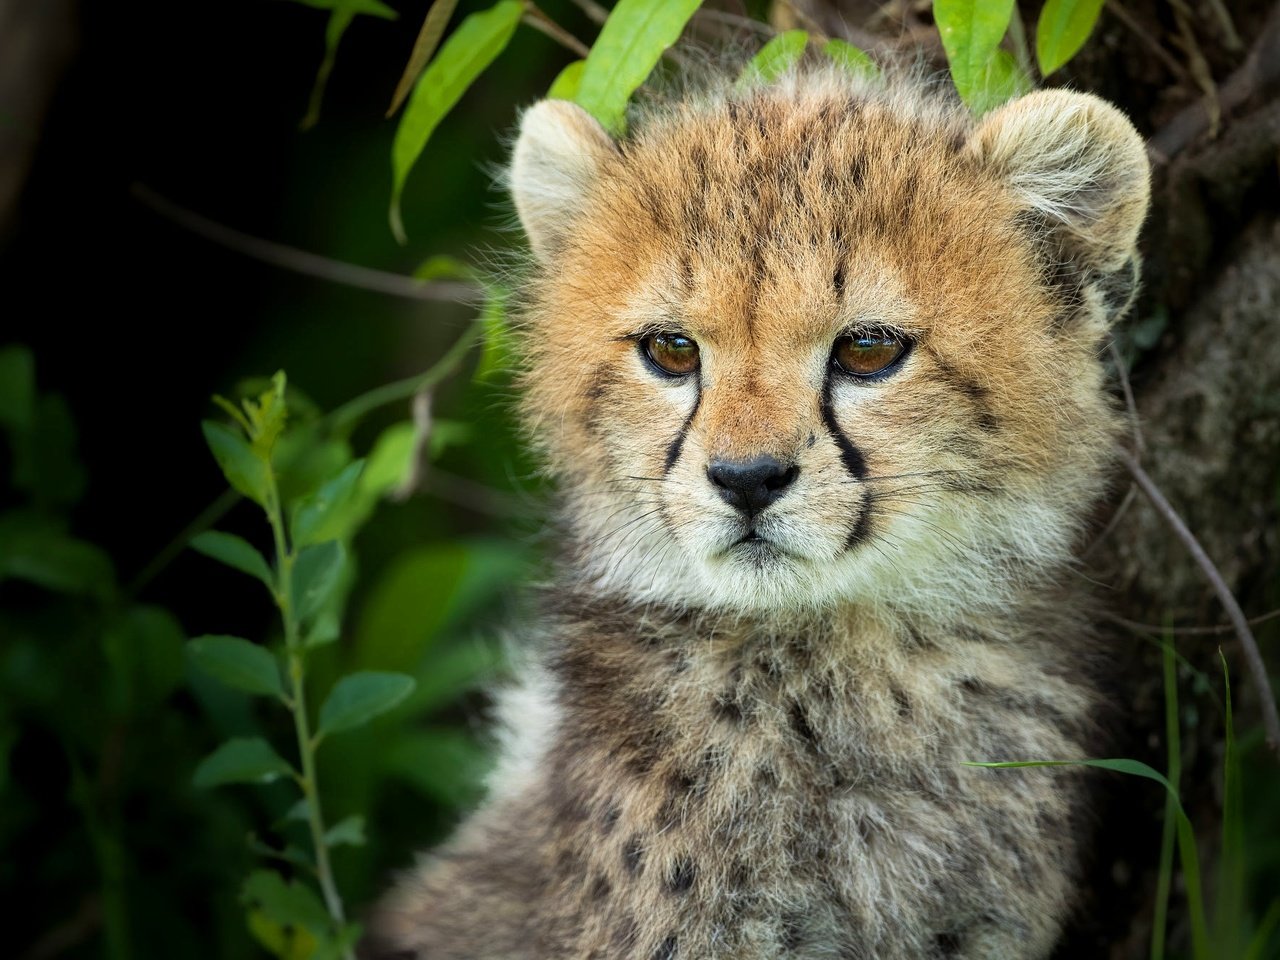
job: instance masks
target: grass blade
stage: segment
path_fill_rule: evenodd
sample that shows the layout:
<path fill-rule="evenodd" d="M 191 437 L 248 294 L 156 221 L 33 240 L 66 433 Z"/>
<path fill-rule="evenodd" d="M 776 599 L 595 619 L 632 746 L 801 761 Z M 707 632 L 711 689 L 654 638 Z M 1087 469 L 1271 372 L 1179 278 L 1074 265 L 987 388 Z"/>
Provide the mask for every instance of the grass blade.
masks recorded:
<path fill-rule="evenodd" d="M 388 118 L 395 114 L 403 104 L 414 84 L 437 49 L 446 27 L 457 5 L 457 0 L 435 0 L 429 9 L 414 45 L 408 62 L 397 85 L 390 105 L 386 114 Z"/>
<path fill-rule="evenodd" d="M 963 100 L 971 106 L 984 90 L 989 65 L 1010 24 L 1015 0 L 934 0 L 933 11 L 955 85 Z"/>

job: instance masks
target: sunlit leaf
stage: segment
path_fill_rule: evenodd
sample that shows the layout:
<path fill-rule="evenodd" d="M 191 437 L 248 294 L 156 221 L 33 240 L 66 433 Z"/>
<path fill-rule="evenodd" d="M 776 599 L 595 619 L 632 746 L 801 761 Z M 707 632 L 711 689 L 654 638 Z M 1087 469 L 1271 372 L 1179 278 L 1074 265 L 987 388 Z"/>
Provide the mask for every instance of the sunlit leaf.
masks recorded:
<path fill-rule="evenodd" d="M 1037 57 L 1042 75 L 1047 76 L 1068 62 L 1084 45 L 1097 22 L 1103 5 L 1103 0 L 1047 0 L 1041 11 L 1036 30 L 1036 47 Z"/>
<path fill-rule="evenodd" d="M 490 380 L 501 371 L 510 368 L 508 336 L 506 313 L 507 291 L 501 287 L 495 286 L 490 289 L 481 319 L 484 337 L 481 356 L 474 377 L 478 381 Z"/>
<path fill-rule="evenodd" d="M 582 75 L 585 65 L 585 60 L 578 60 L 570 63 L 559 73 L 549 88 L 546 96 L 550 99 L 575 100 L 580 89 Z"/>
<path fill-rule="evenodd" d="M 357 815 L 353 815 L 342 820 L 329 829 L 325 834 L 324 839 L 326 845 L 331 847 L 341 845 L 363 846 L 366 842 L 364 817 Z"/>
<path fill-rule="evenodd" d="M 423 262 L 412 274 L 414 278 L 423 281 L 446 280 L 461 280 L 473 278 L 475 274 L 474 268 L 469 264 L 455 257 L 447 255 L 434 255 Z"/>
<path fill-rule="evenodd" d="M 823 52 L 837 64 L 852 74 L 866 76 L 877 76 L 880 72 L 878 67 L 872 59 L 861 49 L 843 40 L 836 38 L 832 38 L 825 43 L 822 48 Z"/>
<path fill-rule="evenodd" d="M 1030 91 L 1032 83 L 1010 53 L 1002 49 L 997 49 L 989 62 L 982 83 L 969 101 L 969 105 L 975 114 L 980 115 Z"/>
<path fill-rule="evenodd" d="M 256 455 L 248 442 L 236 432 L 222 424 L 211 421 L 203 421 L 202 428 L 206 441 L 226 479 L 233 489 L 262 506 L 266 505 L 269 487 L 267 464 Z"/>
<path fill-rule="evenodd" d="M 274 576 L 264 557 L 251 545 L 241 537 L 221 531 L 206 531 L 193 538 L 190 545 L 193 549 L 234 569 L 258 579 L 270 589 L 274 587 Z"/>
<path fill-rule="evenodd" d="M 335 477 L 323 485 L 319 489 L 296 505 L 293 515 L 291 530 L 295 547 L 301 547 L 331 539 L 346 538 L 353 533 L 358 518 L 349 510 L 365 463 L 359 460 L 350 464 Z"/>
<path fill-rule="evenodd" d="M 767 84 L 776 80 L 797 64 L 803 55 L 808 42 L 809 36 L 806 31 L 797 29 L 784 32 L 774 37 L 764 45 L 745 67 L 739 80 L 739 85 L 744 87 L 759 84 Z"/>
<path fill-rule="evenodd" d="M 434 53 L 449 21 L 457 5 L 457 0 L 434 0 L 428 11 L 417 37 L 408 62 L 397 85 L 386 115 L 390 117 L 400 108 L 416 81 Z"/>
<path fill-rule="evenodd" d="M 648 77 L 665 51 L 678 40 L 686 24 L 700 5 L 699 0 L 620 0 L 609 15 L 585 62 L 576 101 L 612 133 L 619 134 L 625 131 L 626 108 L 632 94 Z"/>
<path fill-rule="evenodd" d="M 305 620 L 321 610 L 331 593 L 338 585 L 346 560 L 346 551 L 340 541 L 327 542 L 306 547 L 299 554 L 295 563 L 292 578 L 294 611 L 298 620 Z"/>
<path fill-rule="evenodd" d="M 203 670 L 211 676 L 234 688 L 251 694 L 271 696 L 283 696 L 284 692 L 277 658 L 268 650 L 243 639 L 227 636 L 202 636 L 191 641 L 187 647 L 189 656 Z"/>
<path fill-rule="evenodd" d="M 505 48 L 523 15 L 524 5 L 518 0 L 501 0 L 486 11 L 469 15 L 445 42 L 436 57 L 422 73 L 415 85 L 396 132 L 392 149 L 393 189 L 390 210 L 391 229 L 401 243 L 406 242 L 400 207 L 405 180 L 437 126 L 471 85 Z"/>
<path fill-rule="evenodd" d="M 242 900 L 255 906 L 274 921 L 282 925 L 302 928 L 318 937 L 327 937 L 331 928 L 330 919 L 319 896 L 308 886 L 300 881 L 287 882 L 277 873 L 267 870 L 258 870 L 249 875 L 242 888 Z"/>
<path fill-rule="evenodd" d="M 321 708 L 318 735 L 326 735 L 358 727 L 393 708 L 412 692 L 415 682 L 413 678 L 404 674 L 370 671 L 362 671 L 342 678 L 336 684 Z"/>
<path fill-rule="evenodd" d="M 934 0 L 933 11 L 955 84 L 962 98 L 970 105 L 984 88 L 989 64 L 1009 26 L 1014 8 L 1014 0 Z"/>
<path fill-rule="evenodd" d="M 201 788 L 237 783 L 269 783 L 293 773 L 292 767 L 261 737 L 235 738 L 224 743 L 198 765 L 193 778 L 194 785 Z"/>

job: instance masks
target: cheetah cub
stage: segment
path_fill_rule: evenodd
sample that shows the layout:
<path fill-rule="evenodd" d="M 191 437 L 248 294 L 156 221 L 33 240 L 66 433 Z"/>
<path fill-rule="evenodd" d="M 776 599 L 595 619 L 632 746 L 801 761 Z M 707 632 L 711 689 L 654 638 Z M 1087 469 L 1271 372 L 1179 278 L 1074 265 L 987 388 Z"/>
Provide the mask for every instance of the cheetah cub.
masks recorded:
<path fill-rule="evenodd" d="M 1072 551 L 1110 468 L 1119 420 L 1100 361 L 1110 325 L 1128 306 L 1138 274 L 1135 241 L 1149 201 L 1148 167 L 1141 138 L 1117 110 L 1092 95 L 1034 92 L 976 120 L 944 96 L 909 80 L 869 84 L 828 73 L 810 73 L 656 108 L 617 141 L 572 103 L 545 100 L 524 113 L 509 176 L 535 265 L 523 288 L 524 411 L 532 438 L 561 487 L 563 548 L 521 684 L 503 701 L 508 738 L 485 805 L 398 884 L 371 918 L 370 956 L 445 960 L 587 958 L 658 960 L 1045 958 L 1071 912 L 1086 837 L 1086 784 L 1073 768 L 977 769 L 961 762 L 1096 756 L 1098 645 Z"/>

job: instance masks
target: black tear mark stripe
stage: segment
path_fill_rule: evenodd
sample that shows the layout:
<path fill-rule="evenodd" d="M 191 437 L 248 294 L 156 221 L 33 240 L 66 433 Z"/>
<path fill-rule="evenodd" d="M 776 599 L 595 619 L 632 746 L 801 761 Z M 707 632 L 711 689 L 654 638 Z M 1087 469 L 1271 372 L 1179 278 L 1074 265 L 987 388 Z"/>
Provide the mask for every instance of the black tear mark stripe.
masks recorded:
<path fill-rule="evenodd" d="M 935 352 L 930 352 L 943 377 L 943 382 L 960 393 L 968 400 L 978 427 L 985 433 L 996 433 L 1000 427 L 999 419 L 991 408 L 990 393 L 985 387 L 958 371 Z"/>
<path fill-rule="evenodd" d="M 669 473 L 679 458 L 690 426 L 699 409 L 702 396 L 702 386 L 700 375 L 696 382 L 697 394 L 693 408 L 681 426 L 678 432 L 669 445 L 665 459 L 663 472 L 664 476 Z"/>
<path fill-rule="evenodd" d="M 829 368 L 823 384 L 821 403 L 821 416 L 825 426 L 840 451 L 842 460 L 848 472 L 856 479 L 860 481 L 867 477 L 867 468 L 863 455 L 842 430 L 836 420 L 832 404 L 832 376 Z"/>

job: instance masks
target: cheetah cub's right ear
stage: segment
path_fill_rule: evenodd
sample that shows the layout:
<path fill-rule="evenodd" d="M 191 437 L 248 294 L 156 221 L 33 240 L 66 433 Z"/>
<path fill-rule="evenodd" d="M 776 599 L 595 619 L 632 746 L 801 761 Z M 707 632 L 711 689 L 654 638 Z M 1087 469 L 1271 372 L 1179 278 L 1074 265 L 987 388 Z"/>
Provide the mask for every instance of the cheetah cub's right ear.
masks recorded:
<path fill-rule="evenodd" d="M 1037 215 L 1069 258 L 1108 274 L 1129 264 L 1149 202 L 1149 166 L 1143 141 L 1131 123 L 1119 110 L 1093 95 L 1055 90 L 1036 92 L 1013 101 L 985 117 L 970 140 L 970 150 L 999 171 L 1010 188 Z"/>
<path fill-rule="evenodd" d="M 605 161 L 617 152 L 616 146 L 597 121 L 577 105 L 561 100 L 544 100 L 531 107 L 523 115 L 511 165 L 510 184 L 517 212 L 536 257 L 544 263 L 550 260 L 564 241 L 573 222 L 582 212 L 588 195 Z"/>

